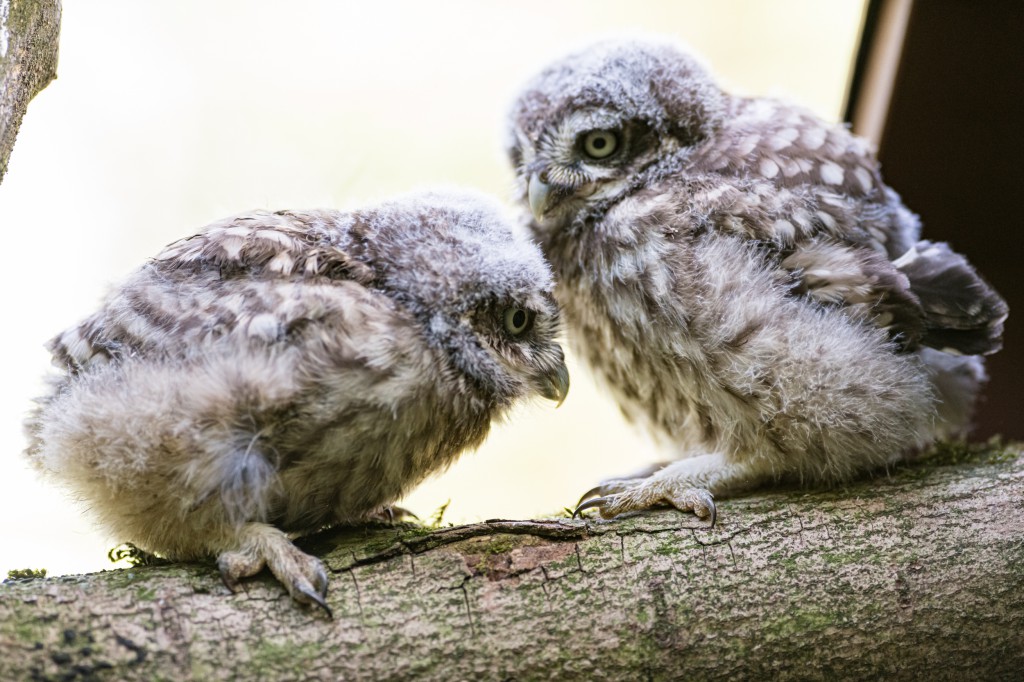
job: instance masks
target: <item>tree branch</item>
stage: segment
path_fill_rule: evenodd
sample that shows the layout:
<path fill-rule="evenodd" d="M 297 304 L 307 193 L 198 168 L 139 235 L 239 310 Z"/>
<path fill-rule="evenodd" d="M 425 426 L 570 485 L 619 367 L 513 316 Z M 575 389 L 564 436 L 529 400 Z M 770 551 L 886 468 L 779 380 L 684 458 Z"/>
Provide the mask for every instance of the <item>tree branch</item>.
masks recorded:
<path fill-rule="evenodd" d="M 830 492 L 781 491 L 722 501 L 715 529 L 688 515 L 667 511 L 613 520 L 494 521 L 433 531 L 407 526 L 334 530 L 304 540 L 304 549 L 321 554 L 333 574 L 329 601 L 336 619 L 296 606 L 269 576 L 247 582 L 247 591 L 232 595 L 222 586 L 213 565 L 168 565 L 49 579 L 10 581 L 0 587 L 0 679 L 159 679 L 632 679 L 719 678 L 880 679 L 1011 679 L 1024 667 L 1024 460 L 1017 446 L 970 454 L 953 447 L 927 462 Z"/>
<path fill-rule="evenodd" d="M 2 182 L 21 122 L 30 100 L 56 77 L 61 6 L 60 0 L 0 0 L 0 182 Z"/>

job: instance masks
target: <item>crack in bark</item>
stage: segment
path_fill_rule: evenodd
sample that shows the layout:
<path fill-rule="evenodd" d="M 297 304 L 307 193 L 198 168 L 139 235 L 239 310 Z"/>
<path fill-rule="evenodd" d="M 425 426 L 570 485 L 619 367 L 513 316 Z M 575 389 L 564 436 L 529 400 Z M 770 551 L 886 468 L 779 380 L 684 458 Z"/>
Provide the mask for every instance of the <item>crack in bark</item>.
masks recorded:
<path fill-rule="evenodd" d="M 467 577 L 459 587 L 463 594 L 467 619 L 469 623 L 471 636 L 475 638 L 476 632 L 473 620 L 470 604 L 468 592 L 466 588 L 466 582 L 471 578 Z"/>
<path fill-rule="evenodd" d="M 361 591 L 358 581 L 355 575 L 355 571 L 351 568 L 347 571 L 351 577 L 356 593 L 356 602 L 359 613 L 361 624 L 365 624 L 364 609 L 363 611 Z"/>
<path fill-rule="evenodd" d="M 463 600 L 466 616 L 470 629 L 471 637 L 476 637 L 476 630 L 471 611 L 468 591 L 465 586 L 474 576 L 463 576 L 461 581 L 456 586 L 438 588 L 439 591 L 449 591 L 460 590 L 463 595 Z"/>
<path fill-rule="evenodd" d="M 548 591 L 548 583 L 552 580 L 548 574 L 546 567 L 542 563 L 538 567 L 542 574 L 543 578 L 540 584 L 541 588 L 545 595 L 546 600 L 550 601 L 551 597 Z"/>

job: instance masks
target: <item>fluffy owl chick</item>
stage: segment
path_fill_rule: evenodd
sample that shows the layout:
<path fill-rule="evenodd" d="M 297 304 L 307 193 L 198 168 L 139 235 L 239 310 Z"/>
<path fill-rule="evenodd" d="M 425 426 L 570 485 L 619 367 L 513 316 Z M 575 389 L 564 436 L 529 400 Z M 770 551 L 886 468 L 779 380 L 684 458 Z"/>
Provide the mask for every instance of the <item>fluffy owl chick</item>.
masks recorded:
<path fill-rule="evenodd" d="M 463 451 L 481 444 L 493 419 L 502 416 L 515 401 L 536 394 L 561 402 L 568 389 L 568 376 L 556 335 L 558 323 L 550 272 L 537 248 L 512 230 L 495 206 L 473 193 L 421 193 L 349 213 L 326 210 L 246 213 L 221 221 L 169 246 L 113 290 L 97 313 L 52 340 L 49 347 L 62 374 L 27 422 L 29 459 L 87 503 L 114 534 L 148 551 L 179 559 L 215 556 L 229 588 L 267 566 L 297 601 L 326 606 L 327 575 L 321 561 L 298 550 L 288 537 L 335 523 L 355 522 L 380 512 L 429 474 L 445 468 Z"/>
<path fill-rule="evenodd" d="M 625 414 L 677 448 L 682 458 L 645 476 L 609 481 L 583 496 L 602 495 L 579 508 L 598 507 L 605 517 L 665 502 L 713 518 L 712 495 L 726 495 L 785 478 L 826 485 L 894 461 L 937 438 L 965 430 L 984 374 L 981 355 L 998 350 L 1007 306 L 963 258 L 944 245 L 919 240 L 919 221 L 883 182 L 869 143 L 800 109 L 775 100 L 734 97 L 721 89 L 698 62 L 673 44 L 615 40 L 602 43 L 550 65 L 530 82 L 511 110 L 508 150 L 518 175 L 522 201 L 531 208 L 533 230 L 555 271 L 556 291 L 574 348 L 609 386 Z"/>

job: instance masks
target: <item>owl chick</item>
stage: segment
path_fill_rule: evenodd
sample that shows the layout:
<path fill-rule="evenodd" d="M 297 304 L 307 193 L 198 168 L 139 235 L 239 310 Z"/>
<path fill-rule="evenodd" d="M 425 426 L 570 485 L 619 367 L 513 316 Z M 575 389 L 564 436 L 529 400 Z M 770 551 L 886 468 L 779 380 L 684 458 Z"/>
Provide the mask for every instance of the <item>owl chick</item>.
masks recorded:
<path fill-rule="evenodd" d="M 113 290 L 97 313 L 49 342 L 55 364 L 64 370 L 27 422 L 30 461 L 83 499 L 113 533 L 145 550 L 181 560 L 214 556 L 229 589 L 267 566 L 297 601 L 326 608 L 327 573 L 321 561 L 296 549 L 289 537 L 336 523 L 357 522 L 381 512 L 428 475 L 449 466 L 459 454 L 482 443 L 492 422 L 518 400 L 536 394 L 560 402 L 568 391 L 568 375 L 556 336 L 558 323 L 550 271 L 537 248 L 512 230 L 496 207 L 478 195 L 461 193 L 419 193 L 359 211 L 256 211 L 223 220 L 169 246 Z"/>
<path fill-rule="evenodd" d="M 694 58 L 670 43 L 614 40 L 598 44 L 550 65 L 530 82 L 511 109 L 508 151 L 518 176 L 521 199 L 532 211 L 531 227 L 556 273 L 556 293 L 574 348 L 610 388 L 625 415 L 679 450 L 677 461 L 634 477 L 605 482 L 585 495 L 579 510 L 596 507 L 604 517 L 666 503 L 714 520 L 713 496 L 725 496 L 783 479 L 826 485 L 897 460 L 939 437 L 963 433 L 984 376 L 982 355 L 998 351 L 1007 306 L 963 258 L 945 244 L 919 241 L 920 221 L 883 182 L 871 146 L 841 126 L 827 124 L 803 109 L 769 99 L 737 97 L 724 92 Z"/>

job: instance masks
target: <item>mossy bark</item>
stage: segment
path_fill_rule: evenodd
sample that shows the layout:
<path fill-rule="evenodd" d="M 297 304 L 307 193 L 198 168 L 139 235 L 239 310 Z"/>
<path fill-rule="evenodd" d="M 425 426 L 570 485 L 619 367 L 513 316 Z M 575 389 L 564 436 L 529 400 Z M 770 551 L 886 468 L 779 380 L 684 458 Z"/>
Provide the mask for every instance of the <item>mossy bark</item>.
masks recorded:
<path fill-rule="evenodd" d="M 271 578 L 259 576 L 234 596 L 222 586 L 213 565 L 170 565 L 58 578 L 12 581 L 0 586 L 0 679 L 234 680 L 243 679 L 556 679 L 1017 679 L 1024 668 L 1024 456 L 1016 447 L 992 449 L 963 461 L 947 456 L 830 492 L 778 491 L 721 502 L 715 529 L 689 515 L 667 510 L 612 520 L 495 521 L 431 531 L 406 526 L 347 529 L 307 539 L 304 548 L 322 555 L 333 573 L 329 601 L 336 617 L 295 606 Z"/>
<path fill-rule="evenodd" d="M 0 182 L 2 182 L 21 122 L 30 100 L 56 77 L 61 6 L 60 0 L 0 0 Z"/>

